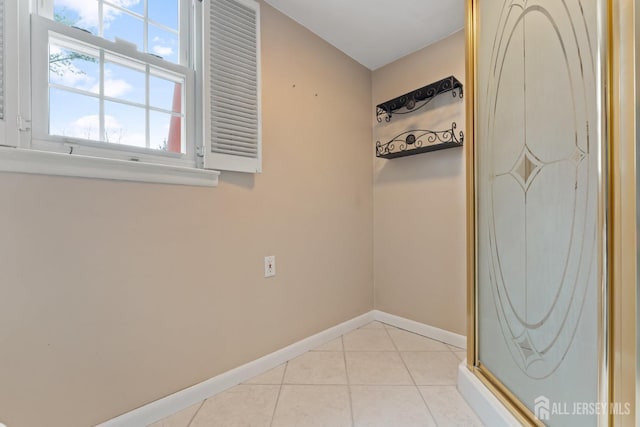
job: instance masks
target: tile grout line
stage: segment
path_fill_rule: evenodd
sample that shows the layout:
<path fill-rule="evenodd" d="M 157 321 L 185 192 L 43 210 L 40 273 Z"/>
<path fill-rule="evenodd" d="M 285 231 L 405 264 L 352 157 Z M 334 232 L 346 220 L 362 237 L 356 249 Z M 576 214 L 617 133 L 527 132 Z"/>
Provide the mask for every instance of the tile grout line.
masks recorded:
<path fill-rule="evenodd" d="M 198 408 L 195 412 L 193 416 L 191 418 L 186 427 L 190 427 L 201 409 L 204 405 L 207 399 L 204 399 L 200 404 Z"/>
<path fill-rule="evenodd" d="M 417 392 L 423 402 L 428 413 L 435 424 L 436 427 L 438 426 L 437 420 L 435 418 L 430 408 L 420 390 L 417 384 L 413 375 L 407 365 L 404 359 L 400 350 L 399 350 L 388 329 L 385 324 L 385 330 L 387 334 L 398 354 L 402 362 L 410 377 Z"/>
<path fill-rule="evenodd" d="M 287 383 L 281 384 L 291 387 L 297 387 L 301 386 L 312 387 L 329 387 L 344 386 L 351 385 L 349 386 L 368 387 L 368 386 L 375 387 L 400 387 L 404 386 L 409 387 L 416 385 L 414 384 L 382 384 L 360 383 L 352 383 L 348 384 L 344 383 L 336 383 Z M 419 387 L 456 387 L 455 385 L 447 384 L 430 384 L 426 385 L 419 385 Z M 243 386 L 263 386 L 277 386 L 280 384 L 243 384 Z"/>
<path fill-rule="evenodd" d="M 380 353 L 396 353 L 400 350 L 348 350 L 349 353 L 369 353 L 373 352 Z M 456 353 L 449 350 L 403 350 L 404 352 L 417 353 Z M 339 353 L 334 350 L 327 350 L 315 351 L 315 350 L 311 353 Z M 428 339 L 430 338 L 425 338 Z"/>
<path fill-rule="evenodd" d="M 344 335 L 340 336 L 342 348 L 343 360 L 345 368 L 345 373 L 347 381 L 347 388 L 349 404 L 350 409 L 351 423 L 352 427 L 355 427 L 355 418 L 353 408 L 353 403 L 352 394 L 351 383 L 348 370 L 346 358 L 346 352 L 344 342 Z"/>
<path fill-rule="evenodd" d="M 271 427 L 273 426 L 275 415 L 278 405 L 283 386 L 284 382 L 284 380 L 288 366 L 289 361 L 288 360 L 285 364 L 285 365 L 280 383 L 276 400 L 272 414 L 271 421 L 269 425 Z"/>
<path fill-rule="evenodd" d="M 450 344 L 446 344 L 447 348 L 453 353 L 456 358 L 457 359 L 458 359 L 457 354 L 456 356 L 457 351 L 453 350 L 451 345 Z M 462 349 L 459 350 L 462 351 Z"/>
<path fill-rule="evenodd" d="M 391 333 L 394 330 L 406 331 L 383 322 L 378 322 L 382 327 L 362 327 L 357 329 L 368 330 L 384 329 L 386 335 L 391 342 L 394 350 L 373 351 L 369 350 L 357 350 L 349 352 L 356 353 L 360 352 L 373 353 L 397 353 L 411 380 L 414 388 L 418 393 L 425 406 L 433 424 L 437 427 L 439 424 L 432 411 L 416 380 L 403 357 L 399 346 L 404 342 L 396 343 Z M 359 386 L 370 386 L 374 384 L 356 384 L 351 381 L 347 364 L 345 338 L 346 333 L 339 337 L 341 349 L 337 351 L 333 350 L 320 350 L 319 353 L 333 353 L 341 351 L 343 355 L 343 359 L 349 403 L 351 427 L 356 427 L 353 396 L 353 388 Z M 246 382 L 238 385 L 259 386 L 278 385 L 278 389 L 269 427 L 273 427 L 275 423 L 275 417 L 284 385 L 299 386 L 344 386 L 345 384 L 334 383 L 320 384 L 316 383 L 306 384 L 301 383 L 295 384 L 285 383 L 286 373 L 288 369 L 288 363 L 292 360 L 287 360 L 284 364 L 283 371 L 279 382 L 246 384 Z M 465 350 L 434 339 L 446 346 L 446 350 L 403 350 L 409 353 L 443 353 L 450 351 L 453 357 L 458 360 L 457 353 Z M 194 423 L 207 400 L 212 396 L 201 401 L 186 426 L 191 427 Z M 426 384 L 425 388 L 446 387 L 457 391 L 457 387 L 453 385 Z M 379 384 L 375 386 L 389 387 L 394 388 L 402 384 Z M 312 349 L 303 354 L 317 352 Z M 426 339 L 433 340 L 420 334 L 416 334 Z M 420 375 L 418 370 L 415 375 Z M 412 334 L 416 333 L 405 331 Z"/>

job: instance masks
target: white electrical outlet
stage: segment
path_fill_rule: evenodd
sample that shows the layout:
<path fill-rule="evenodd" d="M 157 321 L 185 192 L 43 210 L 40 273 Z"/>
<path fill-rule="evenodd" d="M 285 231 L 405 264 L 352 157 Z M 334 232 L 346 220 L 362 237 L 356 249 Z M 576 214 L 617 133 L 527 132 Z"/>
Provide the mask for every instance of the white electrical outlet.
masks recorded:
<path fill-rule="evenodd" d="M 276 272 L 275 260 L 275 256 L 266 256 L 264 259 L 264 277 L 266 278 L 275 276 Z"/>

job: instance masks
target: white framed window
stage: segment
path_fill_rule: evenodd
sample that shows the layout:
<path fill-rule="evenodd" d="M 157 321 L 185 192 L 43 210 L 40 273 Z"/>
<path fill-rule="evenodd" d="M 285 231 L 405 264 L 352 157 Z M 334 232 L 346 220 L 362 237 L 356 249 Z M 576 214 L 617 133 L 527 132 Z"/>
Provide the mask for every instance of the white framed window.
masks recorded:
<path fill-rule="evenodd" d="M 0 147 L 0 170 L 121 179 L 214 185 L 218 174 L 210 169 L 255 172 L 261 171 L 259 8 L 254 0 L 87 0 L 34 0 L 29 9 L 20 0 L 0 0 L 4 26 L 0 31 L 5 38 L 3 53 L 7 59 L 0 61 L 2 87 L 12 93 L 0 92 L 0 145 L 18 148 L 12 152 Z M 19 32 L 20 46 L 6 39 L 10 31 Z"/>

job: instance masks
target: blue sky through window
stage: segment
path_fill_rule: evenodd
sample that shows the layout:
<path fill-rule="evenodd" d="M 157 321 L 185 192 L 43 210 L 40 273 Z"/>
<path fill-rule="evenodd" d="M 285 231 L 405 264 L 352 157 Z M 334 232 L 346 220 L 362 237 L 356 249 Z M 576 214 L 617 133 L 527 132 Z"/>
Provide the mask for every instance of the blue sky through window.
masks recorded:
<path fill-rule="evenodd" d="M 98 140 L 100 119 L 98 97 L 101 78 L 98 49 L 91 53 L 90 48 L 76 47 L 51 39 L 49 48 L 50 62 L 50 134 Z M 113 100 L 105 100 L 103 121 L 105 129 L 104 141 L 142 147 L 146 147 L 146 89 L 144 68 L 134 63 L 121 60 L 106 53 L 104 67 L 104 95 Z M 112 0 L 103 2 L 102 35 L 100 29 L 98 0 L 54 0 L 54 16 L 57 21 L 87 30 L 114 42 L 116 37 L 136 44 L 139 51 L 144 51 L 145 0 Z M 175 63 L 179 63 L 179 0 L 148 0 L 147 52 Z M 172 116 L 168 111 L 173 111 L 176 82 L 183 88 L 181 79 L 174 79 L 152 69 L 150 77 L 149 107 L 162 109 L 166 111 L 149 111 L 149 130 L 150 148 L 161 149 L 166 145 Z"/>

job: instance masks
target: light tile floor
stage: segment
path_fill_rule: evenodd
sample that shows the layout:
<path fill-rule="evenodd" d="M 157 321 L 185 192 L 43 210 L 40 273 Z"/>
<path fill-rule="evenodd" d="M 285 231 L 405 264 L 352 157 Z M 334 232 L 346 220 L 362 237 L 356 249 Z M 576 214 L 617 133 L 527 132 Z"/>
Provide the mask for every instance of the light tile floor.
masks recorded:
<path fill-rule="evenodd" d="M 468 406 L 456 389 L 457 366 L 465 356 L 464 350 L 378 322 L 374 322 L 327 343 L 284 364 L 156 423 L 152 427 L 365 427 L 483 426 Z"/>

